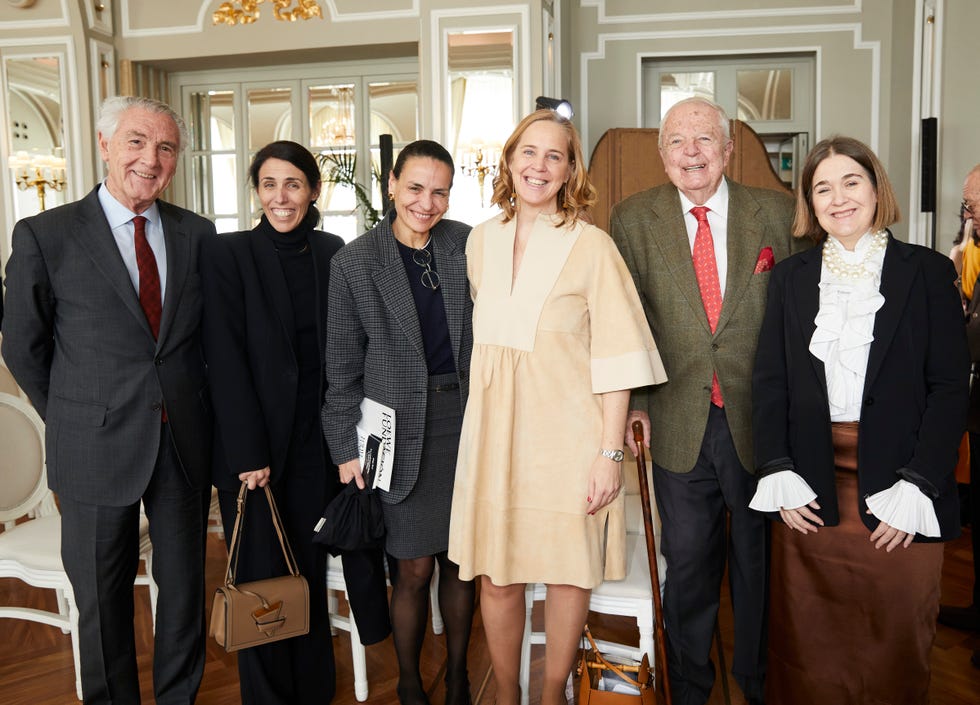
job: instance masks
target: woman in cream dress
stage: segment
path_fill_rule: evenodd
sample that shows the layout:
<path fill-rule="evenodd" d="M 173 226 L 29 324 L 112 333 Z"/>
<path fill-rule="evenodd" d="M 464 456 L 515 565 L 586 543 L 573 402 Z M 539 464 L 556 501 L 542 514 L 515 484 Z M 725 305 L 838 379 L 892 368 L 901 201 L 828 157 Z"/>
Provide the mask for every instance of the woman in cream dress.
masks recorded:
<path fill-rule="evenodd" d="M 622 445 L 630 388 L 667 381 L 630 274 L 609 236 L 586 221 L 596 195 L 584 167 L 579 139 L 571 123 L 549 110 L 540 110 L 523 119 L 504 146 L 493 200 L 504 212 L 474 229 L 467 244 L 467 267 L 474 304 L 474 345 L 469 398 L 464 418 L 451 518 L 449 557 L 460 565 L 461 579 L 481 575 L 481 609 L 501 705 L 516 705 L 521 697 L 518 685 L 526 583 L 548 583 L 545 613 L 547 640 L 542 704 L 563 703 L 565 685 L 585 623 L 591 589 L 604 580 L 625 577 L 624 500 L 620 497 Z"/>

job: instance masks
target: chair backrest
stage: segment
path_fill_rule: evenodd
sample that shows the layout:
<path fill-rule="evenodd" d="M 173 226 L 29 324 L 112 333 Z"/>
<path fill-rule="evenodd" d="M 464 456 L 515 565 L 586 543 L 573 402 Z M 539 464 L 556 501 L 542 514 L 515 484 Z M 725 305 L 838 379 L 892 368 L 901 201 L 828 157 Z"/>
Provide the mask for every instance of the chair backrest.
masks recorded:
<path fill-rule="evenodd" d="M 12 521 L 26 514 L 40 503 L 49 492 L 46 483 L 44 437 L 44 425 L 37 413 L 29 404 L 18 396 L 0 393 L 0 456 L 0 522 Z"/>
<path fill-rule="evenodd" d="M 8 394 L 18 396 L 20 395 L 20 390 L 10 370 L 2 364 L 2 360 L 0 360 L 0 393 Z"/>
<path fill-rule="evenodd" d="M 592 211 L 595 226 L 608 232 L 611 208 L 619 201 L 637 192 L 669 182 L 658 148 L 659 129 L 654 128 L 612 128 L 602 136 L 593 151 L 588 169 L 590 177 L 598 192 L 598 200 Z M 782 182 L 773 168 L 765 145 L 751 127 L 738 119 L 731 122 L 731 133 L 735 147 L 725 171 L 727 177 L 743 185 L 760 187 L 792 193 Z"/>

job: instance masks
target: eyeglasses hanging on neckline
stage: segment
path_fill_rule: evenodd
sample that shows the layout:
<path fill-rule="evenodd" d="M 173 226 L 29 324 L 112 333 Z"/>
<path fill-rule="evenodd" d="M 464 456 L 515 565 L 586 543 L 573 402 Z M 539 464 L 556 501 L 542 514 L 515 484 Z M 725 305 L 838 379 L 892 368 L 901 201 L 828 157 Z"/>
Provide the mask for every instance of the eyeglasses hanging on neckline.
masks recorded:
<path fill-rule="evenodd" d="M 427 248 L 413 249 L 412 259 L 414 263 L 423 269 L 421 276 L 421 281 L 423 285 L 433 291 L 435 291 L 439 288 L 440 284 L 438 273 L 431 267 L 432 259 L 432 255 Z"/>

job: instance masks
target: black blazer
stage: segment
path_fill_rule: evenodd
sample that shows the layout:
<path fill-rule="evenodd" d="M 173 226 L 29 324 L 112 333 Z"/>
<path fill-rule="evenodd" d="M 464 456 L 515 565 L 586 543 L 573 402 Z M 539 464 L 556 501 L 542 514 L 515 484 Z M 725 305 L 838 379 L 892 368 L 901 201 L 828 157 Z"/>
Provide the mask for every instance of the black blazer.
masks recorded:
<path fill-rule="evenodd" d="M 960 530 L 957 489 L 954 474 L 958 448 L 966 423 L 970 363 L 960 302 L 954 283 L 956 275 L 949 259 L 926 248 L 888 238 L 880 290 L 886 302 L 876 315 L 864 389 L 858 449 L 859 513 L 870 531 L 879 521 L 867 513 L 864 498 L 892 486 L 899 478 L 911 481 L 933 499 L 943 541 L 957 537 Z M 765 475 L 765 466 L 786 457 L 816 493 L 821 509 L 817 512 L 829 527 L 840 523 L 824 365 L 808 351 L 819 303 L 822 246 L 777 263 L 769 284 L 767 307 L 758 345 L 753 378 L 753 420 L 756 466 Z"/>
<path fill-rule="evenodd" d="M 294 323 L 289 291 L 273 243 L 258 230 L 223 235 L 210 241 L 203 250 L 201 268 L 204 297 L 203 339 L 215 415 L 216 431 L 212 482 L 220 489 L 235 490 L 241 485 L 237 474 L 270 466 L 273 484 L 281 478 L 293 426 L 299 371 L 291 340 Z M 324 393 L 325 327 L 330 258 L 345 244 L 339 236 L 316 231 L 310 236 L 317 286 L 317 299 L 309 304 L 316 307 L 321 369 L 319 399 Z"/>

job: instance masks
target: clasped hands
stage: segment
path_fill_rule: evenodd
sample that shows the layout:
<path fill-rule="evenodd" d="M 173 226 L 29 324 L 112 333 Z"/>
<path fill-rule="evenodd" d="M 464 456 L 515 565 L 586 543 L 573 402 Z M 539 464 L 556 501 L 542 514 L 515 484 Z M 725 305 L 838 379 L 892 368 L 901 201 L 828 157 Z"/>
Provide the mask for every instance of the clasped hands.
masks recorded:
<path fill-rule="evenodd" d="M 804 534 L 815 532 L 824 525 L 823 520 L 812 510 L 820 510 L 820 505 L 814 500 L 807 505 L 792 509 L 781 508 L 779 512 L 782 519 L 787 526 Z M 876 550 L 884 546 L 887 553 L 901 545 L 905 549 L 913 542 L 914 535 L 895 528 L 884 522 L 880 522 L 869 538 Z M 643 429 L 643 444 L 648 450 L 650 446 L 650 420 L 645 412 L 636 409 L 629 411 L 624 439 L 626 444 L 635 455 L 638 451 L 632 432 L 632 424 L 639 420 Z M 867 514 L 873 513 L 868 509 Z"/>

